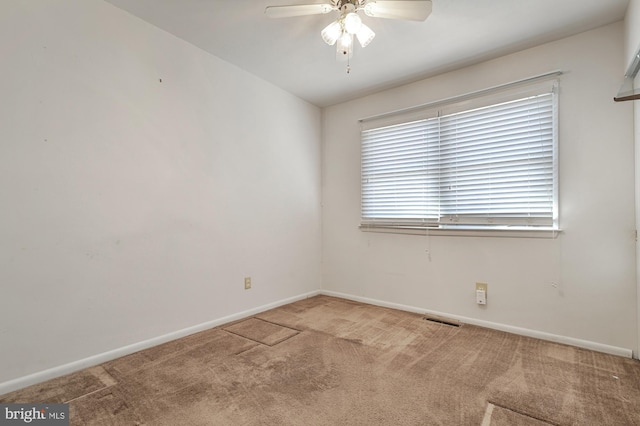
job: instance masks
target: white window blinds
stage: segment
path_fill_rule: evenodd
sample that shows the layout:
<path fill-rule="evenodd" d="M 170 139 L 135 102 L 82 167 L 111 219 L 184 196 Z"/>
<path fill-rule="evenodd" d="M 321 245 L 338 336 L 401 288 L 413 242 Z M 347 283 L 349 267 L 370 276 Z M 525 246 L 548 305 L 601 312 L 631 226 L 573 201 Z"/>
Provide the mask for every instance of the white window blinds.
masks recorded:
<path fill-rule="evenodd" d="M 556 95 L 550 88 L 546 92 L 497 103 L 471 109 L 458 105 L 449 114 L 446 107 L 438 111 L 435 117 L 366 128 L 362 132 L 362 225 L 399 226 L 487 225 L 541 226 L 550 227 L 556 225 Z"/>
<path fill-rule="evenodd" d="M 364 218 L 391 220 L 397 222 L 406 222 L 437 221 L 439 214 L 438 196 L 439 190 L 438 164 L 439 160 L 438 127 L 438 120 L 431 119 L 411 122 L 363 132 L 362 173 L 362 209 Z"/>

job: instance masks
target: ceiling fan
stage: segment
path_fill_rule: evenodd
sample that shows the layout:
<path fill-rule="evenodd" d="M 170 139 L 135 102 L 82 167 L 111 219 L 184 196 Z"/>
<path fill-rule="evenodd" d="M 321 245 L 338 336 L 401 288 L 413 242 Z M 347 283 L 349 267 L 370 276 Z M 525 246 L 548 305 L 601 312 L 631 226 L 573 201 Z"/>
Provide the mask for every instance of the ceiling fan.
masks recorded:
<path fill-rule="evenodd" d="M 425 21 L 432 11 L 432 0 L 330 0 L 330 3 L 318 4 L 295 5 L 281 6 L 270 6 L 265 9 L 266 16 L 272 18 L 279 18 L 309 15 L 326 14 L 335 11 L 339 12 L 339 17 L 321 31 L 322 39 L 329 45 L 336 45 L 336 59 L 349 61 L 353 54 L 354 35 L 364 49 L 375 37 L 373 30 L 364 24 L 357 12 L 363 11 L 365 15 L 377 18 L 397 19 L 417 21 Z M 349 65 L 346 72 L 350 71 Z"/>

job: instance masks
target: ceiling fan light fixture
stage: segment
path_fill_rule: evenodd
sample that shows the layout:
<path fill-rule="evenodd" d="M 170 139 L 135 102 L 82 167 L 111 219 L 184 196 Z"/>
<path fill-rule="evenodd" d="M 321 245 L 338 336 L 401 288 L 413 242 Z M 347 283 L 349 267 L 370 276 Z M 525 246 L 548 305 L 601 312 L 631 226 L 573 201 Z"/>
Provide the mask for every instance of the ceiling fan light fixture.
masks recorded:
<path fill-rule="evenodd" d="M 324 42 L 331 46 L 336 45 L 336 59 L 347 62 L 347 73 L 350 72 L 349 60 L 353 55 L 355 37 L 363 48 L 369 45 L 376 35 L 373 30 L 363 23 L 358 13 L 361 9 L 369 17 L 418 21 L 425 21 L 432 11 L 432 0 L 325 0 L 324 4 L 319 3 L 283 6 L 268 6 L 265 10 L 266 17 L 275 18 L 308 15 L 317 15 L 332 12 L 339 12 L 339 17 L 321 30 L 321 36 Z M 323 0 L 313 0 L 317 2 Z"/>
<path fill-rule="evenodd" d="M 345 31 L 353 35 L 358 33 L 361 28 L 363 24 L 361 19 L 357 13 L 353 12 L 348 13 L 344 16 L 343 23 Z"/>
<path fill-rule="evenodd" d="M 375 32 L 365 24 L 362 24 L 359 30 L 356 34 L 356 36 L 360 44 L 363 48 L 367 46 L 374 38 L 375 36 Z"/>
<path fill-rule="evenodd" d="M 321 33 L 322 39 L 329 45 L 334 45 L 341 36 L 343 32 L 342 26 L 339 21 L 334 21 L 322 30 Z"/>
<path fill-rule="evenodd" d="M 337 41 L 336 55 L 336 59 L 343 61 L 350 59 L 353 55 L 353 36 L 347 32 L 343 32 Z"/>

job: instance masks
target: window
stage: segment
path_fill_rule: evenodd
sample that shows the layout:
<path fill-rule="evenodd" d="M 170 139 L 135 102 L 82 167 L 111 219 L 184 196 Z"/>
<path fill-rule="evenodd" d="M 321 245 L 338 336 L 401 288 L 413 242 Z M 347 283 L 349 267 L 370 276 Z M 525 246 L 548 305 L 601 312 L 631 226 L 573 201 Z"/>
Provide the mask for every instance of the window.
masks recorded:
<path fill-rule="evenodd" d="M 362 226 L 367 227 L 399 227 L 479 228 L 522 227 L 536 229 L 557 228 L 557 93 L 555 81 L 541 84 L 462 101 L 439 104 L 437 108 L 426 108 L 364 121 L 361 134 L 362 150 Z"/>

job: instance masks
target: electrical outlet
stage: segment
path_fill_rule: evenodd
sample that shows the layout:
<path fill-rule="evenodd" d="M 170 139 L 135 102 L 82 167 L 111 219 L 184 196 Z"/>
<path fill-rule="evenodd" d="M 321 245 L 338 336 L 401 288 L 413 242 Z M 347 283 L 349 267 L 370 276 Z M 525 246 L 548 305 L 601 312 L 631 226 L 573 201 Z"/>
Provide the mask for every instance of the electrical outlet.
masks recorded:
<path fill-rule="evenodd" d="M 476 283 L 476 303 L 480 305 L 486 305 L 487 303 L 487 293 L 488 285 L 485 283 Z"/>
<path fill-rule="evenodd" d="M 251 277 L 245 277 L 244 280 L 244 287 L 247 291 L 247 289 L 251 289 Z"/>

